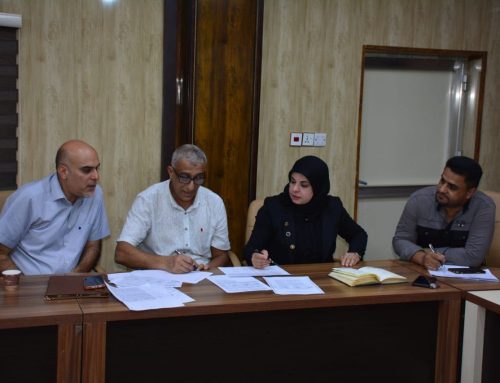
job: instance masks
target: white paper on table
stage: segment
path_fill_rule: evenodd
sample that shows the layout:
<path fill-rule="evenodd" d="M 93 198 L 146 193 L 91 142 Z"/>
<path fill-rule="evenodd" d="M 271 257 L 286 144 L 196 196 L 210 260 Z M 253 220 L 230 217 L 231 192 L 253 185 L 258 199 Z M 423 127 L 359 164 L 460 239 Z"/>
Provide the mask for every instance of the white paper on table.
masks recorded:
<path fill-rule="evenodd" d="M 437 271 L 429 270 L 429 272 L 432 276 L 439 277 L 444 277 L 464 279 L 471 280 L 481 280 L 488 281 L 499 282 L 498 278 L 493 275 L 490 270 L 486 268 L 482 270 L 486 272 L 483 274 L 457 274 L 449 271 L 449 268 L 467 268 L 466 266 L 446 265 L 442 265 Z"/>
<path fill-rule="evenodd" d="M 275 294 L 285 295 L 294 294 L 306 295 L 311 294 L 324 294 L 323 290 L 318 286 L 307 276 L 291 276 L 287 277 L 263 277 L 268 284 L 273 290 Z"/>
<path fill-rule="evenodd" d="M 134 270 L 134 271 L 123 273 L 118 273 L 108 274 L 109 280 L 119 287 L 127 287 L 140 286 L 145 284 L 156 285 L 167 287 L 180 287 L 183 282 L 188 283 L 195 284 L 199 282 L 212 274 L 211 272 L 198 271 L 182 274 L 177 274 L 171 273 L 161 270 Z"/>
<path fill-rule="evenodd" d="M 113 295 L 117 299 L 127 306 L 131 311 L 138 311 L 154 309 L 178 307 L 182 306 L 186 303 L 194 301 L 193 299 L 184 293 L 174 288 L 154 285 L 146 285 L 131 287 L 114 287 L 108 284 L 106 284 L 109 290 Z"/>
<path fill-rule="evenodd" d="M 287 271 L 276 265 L 272 266 L 268 266 L 262 269 L 258 269 L 251 266 L 229 267 L 219 267 L 219 269 L 227 275 L 233 277 L 269 276 L 291 275 Z"/>
<path fill-rule="evenodd" d="M 253 277 L 233 277 L 225 275 L 213 275 L 207 278 L 223 290 L 228 293 L 235 293 L 255 291 L 265 291 L 272 290 L 269 286 L 260 281 Z"/>

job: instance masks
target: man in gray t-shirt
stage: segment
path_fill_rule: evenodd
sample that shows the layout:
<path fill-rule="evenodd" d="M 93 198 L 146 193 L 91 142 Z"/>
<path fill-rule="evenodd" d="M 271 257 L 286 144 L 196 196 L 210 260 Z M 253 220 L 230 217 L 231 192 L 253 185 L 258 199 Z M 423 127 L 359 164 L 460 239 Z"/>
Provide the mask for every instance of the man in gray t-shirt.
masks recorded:
<path fill-rule="evenodd" d="M 436 270 L 442 264 L 447 263 L 466 266 L 478 266 L 482 264 L 490 246 L 494 230 L 495 206 L 493 200 L 477 189 L 482 173 L 482 169 L 476 161 L 464 156 L 458 156 L 448 159 L 438 185 L 421 189 L 412 194 L 406 204 L 396 229 L 393 239 L 393 246 L 395 251 L 402 260 L 408 260 L 432 270 Z"/>

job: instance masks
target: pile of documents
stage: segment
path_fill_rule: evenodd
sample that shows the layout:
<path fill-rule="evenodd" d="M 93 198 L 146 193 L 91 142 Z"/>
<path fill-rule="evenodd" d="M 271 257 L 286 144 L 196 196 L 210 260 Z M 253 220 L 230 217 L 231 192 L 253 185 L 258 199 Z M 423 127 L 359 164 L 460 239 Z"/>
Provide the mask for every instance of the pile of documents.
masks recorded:
<path fill-rule="evenodd" d="M 467 269 L 467 266 L 446 265 L 442 265 L 439 269 L 435 271 L 429 270 L 429 273 L 433 276 L 438 277 L 442 277 L 457 278 L 471 280 L 478 280 L 494 282 L 499 282 L 499 279 L 493 275 L 488 268 L 481 269 L 485 272 L 483 273 L 463 274 L 459 274 L 449 271 L 450 268 L 456 269 L 461 268 Z"/>
<path fill-rule="evenodd" d="M 112 294 L 132 311 L 176 307 L 182 306 L 186 303 L 194 301 L 193 299 L 176 288 L 183 286 L 182 282 L 191 283 L 197 283 L 212 274 L 210 272 L 196 271 L 185 274 L 175 274 L 160 270 L 137 270 L 133 272 L 109 274 L 108 276 L 109 282 L 106 282 L 107 287 Z"/>
<path fill-rule="evenodd" d="M 189 296 L 178 289 L 184 283 L 196 284 L 206 278 L 227 293 L 237 293 L 255 291 L 272 291 L 276 294 L 321 294 L 325 293 L 307 276 L 290 276 L 288 272 L 278 266 L 270 266 L 260 270 L 250 266 L 242 267 L 223 267 L 219 268 L 225 275 L 214 275 L 210 272 L 196 271 L 184 274 L 175 274 L 159 270 L 140 270 L 124 273 L 109 274 L 106 283 L 107 287 L 114 297 L 123 303 L 131 310 L 135 311 L 164 308 L 179 307 L 194 300 Z M 265 283 L 255 277 L 264 277 Z"/>

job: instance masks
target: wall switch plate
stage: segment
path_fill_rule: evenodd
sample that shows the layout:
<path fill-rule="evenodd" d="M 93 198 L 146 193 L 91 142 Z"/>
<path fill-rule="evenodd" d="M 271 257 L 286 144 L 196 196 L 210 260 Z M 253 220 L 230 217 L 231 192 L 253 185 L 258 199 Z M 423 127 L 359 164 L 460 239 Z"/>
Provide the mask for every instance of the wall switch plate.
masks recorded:
<path fill-rule="evenodd" d="M 301 146 L 302 144 L 302 133 L 292 132 L 291 131 L 290 138 L 290 146 Z"/>
<path fill-rule="evenodd" d="M 326 140 L 327 134 L 325 133 L 315 133 L 314 136 L 314 146 L 322 147 L 326 146 Z"/>
<path fill-rule="evenodd" d="M 314 146 L 314 140 L 315 134 L 313 133 L 303 133 L 302 144 L 302 146 Z"/>

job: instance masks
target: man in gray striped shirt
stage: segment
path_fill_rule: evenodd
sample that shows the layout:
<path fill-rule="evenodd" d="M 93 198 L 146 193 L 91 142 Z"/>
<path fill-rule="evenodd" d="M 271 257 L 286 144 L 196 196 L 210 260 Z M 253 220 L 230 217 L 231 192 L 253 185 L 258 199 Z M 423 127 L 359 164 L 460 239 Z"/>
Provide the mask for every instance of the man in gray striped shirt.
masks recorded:
<path fill-rule="evenodd" d="M 152 185 L 137 196 L 129 212 L 121 234 L 118 238 L 115 253 L 115 261 L 130 268 L 166 270 L 175 273 L 184 273 L 195 270 L 202 270 L 226 265 L 229 259 L 228 254 L 230 247 L 228 236 L 227 218 L 224 203 L 217 194 L 202 186 L 204 182 L 207 159 L 203 151 L 195 145 L 183 145 L 174 151 L 171 163 L 167 168 L 170 179 L 166 181 Z"/>

